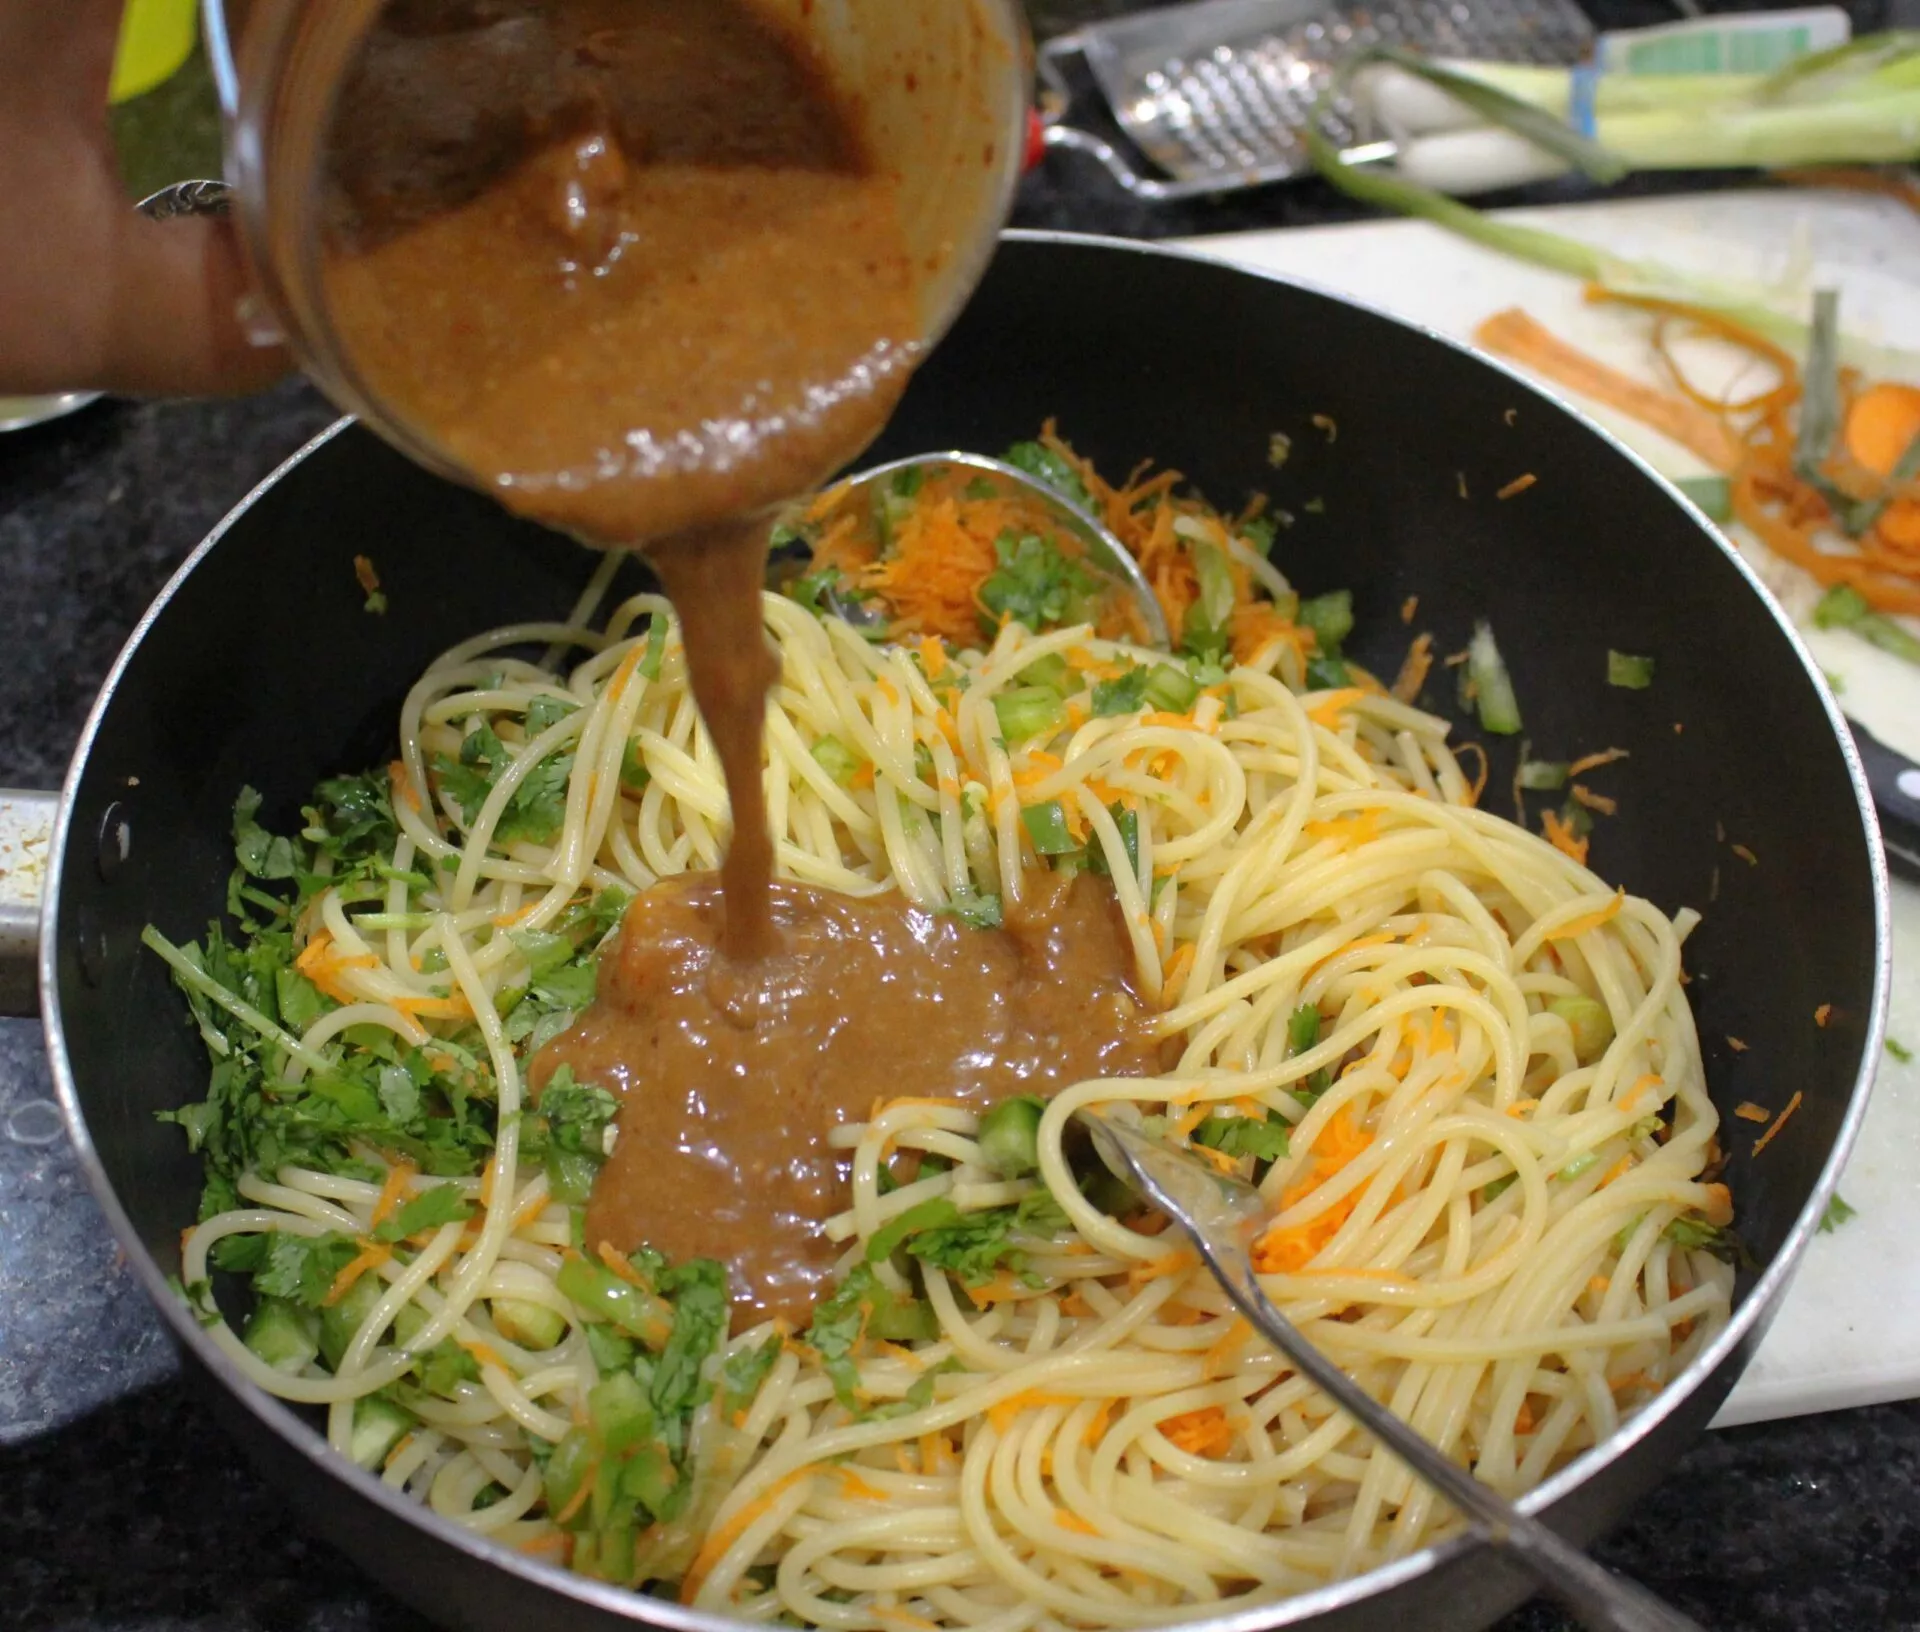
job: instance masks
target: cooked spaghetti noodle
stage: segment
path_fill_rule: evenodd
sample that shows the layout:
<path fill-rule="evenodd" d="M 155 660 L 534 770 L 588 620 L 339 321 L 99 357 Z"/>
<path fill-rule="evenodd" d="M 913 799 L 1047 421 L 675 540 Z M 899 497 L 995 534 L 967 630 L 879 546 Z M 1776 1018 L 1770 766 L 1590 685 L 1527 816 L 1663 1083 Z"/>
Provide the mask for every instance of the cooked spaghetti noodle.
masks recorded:
<path fill-rule="evenodd" d="M 1098 691 L 1165 660 L 1069 627 L 1038 636 L 1007 622 L 987 650 L 874 644 L 850 624 L 769 595 L 765 622 L 782 660 L 766 731 L 768 805 L 785 877 L 851 894 L 897 890 L 929 910 L 1022 899 L 1037 863 L 1022 812 L 1049 802 L 1113 880 L 1139 972 L 1180 1059 L 1163 1077 L 1083 1082 L 1054 1096 L 1038 1123 L 1036 1175 L 1007 1180 L 981 1157 L 974 1113 L 905 1097 L 834 1133 L 852 1174 L 830 1234 L 877 1290 L 931 1307 L 922 1337 L 886 1343 L 860 1322 L 838 1354 L 774 1324 L 715 1338 L 675 1457 L 683 1490 L 629 1548 L 595 1530 L 614 1463 L 561 1466 L 597 1430 L 609 1370 L 668 1345 L 671 1283 L 641 1257 L 603 1265 L 649 1311 L 610 1358 L 607 1316 L 563 1291 L 570 1263 L 599 1271 L 537 1160 L 515 1001 L 594 898 L 718 863 L 726 837 L 725 793 L 663 601 L 639 595 L 594 624 L 524 624 L 475 637 L 435 661 L 403 705 L 388 851 L 343 884 L 310 878 L 290 934 L 297 972 L 328 1001 L 301 1031 L 215 955 L 152 938 L 188 989 L 215 1052 L 256 1049 L 272 1105 L 344 1103 L 353 1059 L 397 1125 L 424 1089 L 447 1116 L 483 1116 L 466 1177 L 442 1147 L 350 1139 L 351 1161 L 247 1167 L 184 1239 L 183 1278 L 221 1348 L 263 1388 L 326 1409 L 331 1443 L 456 1523 L 630 1584 L 660 1583 L 697 1607 L 831 1628 L 1138 1626 L 1298 1592 L 1418 1549 L 1454 1527 L 1454 1515 L 1255 1340 L 1206 1275 L 1143 1214 L 1089 1200 L 1066 1136 L 1077 1109 L 1131 1102 L 1165 1134 L 1260 1180 L 1276 1214 L 1256 1251 L 1268 1291 L 1324 1352 L 1477 1476 L 1514 1495 L 1605 1436 L 1676 1374 L 1728 1316 L 1732 1272 L 1704 1247 L 1729 1211 L 1725 1188 L 1705 1182 L 1717 1126 L 1680 977 L 1686 929 L 1517 826 L 1475 808 L 1442 720 L 1365 685 L 1307 691 L 1300 641 L 1281 630 L 1178 712 Z M 308 1310 L 354 1312 L 324 1354 L 241 1340 L 203 1286 L 223 1246 L 287 1300 L 304 1272 Z M 1020 1252 L 975 1279 L 868 1243 L 939 1197 L 967 1216 L 1021 1205 Z M 1051 657 L 1065 661 L 1064 710 L 1032 738 L 1008 741 L 994 701 Z M 1272 1131 L 1259 1158 L 1216 1134 L 1236 1121 Z M 254 878 L 296 876 L 246 831 Z M 384 1432 L 370 1399 L 399 1402 Z"/>

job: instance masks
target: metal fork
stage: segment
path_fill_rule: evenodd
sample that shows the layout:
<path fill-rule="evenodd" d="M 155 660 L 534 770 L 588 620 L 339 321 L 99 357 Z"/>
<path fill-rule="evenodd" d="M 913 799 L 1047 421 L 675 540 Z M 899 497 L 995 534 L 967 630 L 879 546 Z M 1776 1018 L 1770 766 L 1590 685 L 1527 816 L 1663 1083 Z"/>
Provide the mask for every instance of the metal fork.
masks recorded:
<path fill-rule="evenodd" d="M 1521 1563 L 1586 1626 L 1598 1632 L 1704 1632 L 1698 1624 L 1634 1582 L 1615 1575 L 1456 1464 L 1397 1415 L 1369 1395 L 1303 1337 L 1260 1288 L 1250 1255 L 1251 1242 L 1272 1214 L 1259 1191 L 1109 1115 L 1083 1110 L 1079 1114 L 1103 1160 L 1118 1176 L 1132 1183 L 1180 1229 L 1239 1312 L 1301 1372 L 1427 1483 L 1463 1513 L 1477 1534 Z"/>

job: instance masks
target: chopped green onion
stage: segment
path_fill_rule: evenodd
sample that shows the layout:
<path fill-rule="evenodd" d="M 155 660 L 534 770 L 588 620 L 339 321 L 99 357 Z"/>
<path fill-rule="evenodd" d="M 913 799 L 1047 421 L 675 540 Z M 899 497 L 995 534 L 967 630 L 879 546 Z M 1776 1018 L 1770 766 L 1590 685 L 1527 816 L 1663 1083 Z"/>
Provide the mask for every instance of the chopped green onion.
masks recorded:
<path fill-rule="evenodd" d="M 1506 735 L 1516 734 L 1521 728 L 1522 721 L 1512 681 L 1489 624 L 1483 620 L 1476 623 L 1466 666 L 1481 727 L 1492 733 Z"/>
<path fill-rule="evenodd" d="M 559 1291 L 591 1319 L 606 1320 L 655 1351 L 664 1347 L 672 1331 L 673 1311 L 664 1300 L 616 1275 L 602 1266 L 583 1259 L 568 1259 L 561 1267 L 555 1280 Z"/>
<path fill-rule="evenodd" d="M 1640 690 L 1651 686 L 1656 662 L 1650 657 L 1623 653 L 1610 649 L 1608 653 L 1607 683 L 1616 688 Z"/>
<path fill-rule="evenodd" d="M 1032 1096 L 1021 1096 L 1004 1101 L 985 1115 L 979 1126 L 977 1143 L 982 1163 L 1004 1179 L 1020 1178 L 1038 1169 L 1037 1133 L 1045 1107 L 1045 1100 Z"/>
<path fill-rule="evenodd" d="M 1483 1202 L 1490 1203 L 1503 1194 L 1517 1182 L 1518 1173 L 1510 1173 L 1502 1177 L 1489 1182 L 1481 1188 L 1479 1193 Z"/>
<path fill-rule="evenodd" d="M 384 1297 L 386 1285 L 378 1274 L 365 1274 L 360 1277 L 341 1298 L 321 1308 L 318 1335 L 319 1354 L 330 1369 L 336 1370 L 362 1324 Z"/>
<path fill-rule="evenodd" d="M 1200 686 L 1187 672 L 1171 664 L 1161 663 L 1155 665 L 1146 677 L 1143 698 L 1156 710 L 1171 713 L 1183 713 L 1193 706 L 1200 693 Z"/>
<path fill-rule="evenodd" d="M 1126 854 L 1129 874 L 1137 877 L 1139 865 L 1139 813 L 1116 803 L 1108 809 L 1119 831 Z M 1110 876 L 1110 869 L 1104 845 L 1092 845 L 1089 850 L 1088 864 L 1091 871 L 1100 876 Z"/>
<path fill-rule="evenodd" d="M 1022 808 L 1022 821 L 1037 853 L 1046 856 L 1064 855 L 1080 848 L 1069 831 L 1063 806 L 1057 799 Z"/>
<path fill-rule="evenodd" d="M 1571 1180 L 1577 1178 L 1597 1165 L 1600 1158 L 1597 1152 L 1589 1151 L 1575 1157 L 1559 1168 L 1555 1175 L 1558 1179 Z"/>
<path fill-rule="evenodd" d="M 1056 652 L 1038 659 L 1020 671 L 1016 678 L 1022 685 L 1047 687 L 1064 695 L 1073 689 L 1072 672 L 1064 656 Z"/>
<path fill-rule="evenodd" d="M 1869 603 L 1850 585 L 1842 583 L 1829 589 L 1815 606 L 1813 617 L 1816 628 L 1846 628 L 1875 646 L 1907 661 L 1920 664 L 1920 641 L 1892 619 L 1873 611 Z"/>
<path fill-rule="evenodd" d="M 489 1305 L 495 1326 L 507 1340 L 529 1350 L 544 1351 L 557 1345 L 566 1332 L 568 1323 L 563 1315 L 545 1305 L 513 1299 L 494 1298 Z"/>
<path fill-rule="evenodd" d="M 572 1513 L 567 1522 L 569 1528 L 583 1526 L 587 1521 L 583 1502 L 576 1508 L 576 1499 L 584 1482 L 596 1472 L 601 1455 L 586 1426 L 577 1426 L 570 1429 L 555 1446 L 544 1470 L 545 1493 L 549 1514 Z"/>
<path fill-rule="evenodd" d="M 848 787 L 866 761 L 833 735 L 824 735 L 811 748 L 813 758 L 840 787 Z"/>
<path fill-rule="evenodd" d="M 639 675 L 650 681 L 660 679 L 668 633 L 668 621 L 663 613 L 656 611 L 651 615 L 644 653 L 637 667 Z"/>
<path fill-rule="evenodd" d="M 1567 762 L 1553 762 L 1530 760 L 1522 760 L 1518 774 L 1520 786 L 1525 790 L 1539 792 L 1559 790 L 1566 785 L 1569 775 L 1569 766 Z"/>
<path fill-rule="evenodd" d="M 1711 520 L 1717 523 L 1724 523 L 1732 519 L 1731 483 L 1728 478 L 1720 476 L 1702 476 L 1674 480 L 1674 485 Z"/>
<path fill-rule="evenodd" d="M 1345 640 L 1349 637 L 1354 626 L 1351 591 L 1344 589 L 1301 601 L 1297 616 L 1298 623 L 1312 631 L 1320 651 L 1330 656 L 1338 656 Z"/>
<path fill-rule="evenodd" d="M 654 1414 L 646 1391 L 630 1371 L 611 1373 L 588 1391 L 588 1418 L 606 1453 L 617 1457 L 650 1437 L 654 1429 Z"/>
<path fill-rule="evenodd" d="M 361 1468 L 371 1470 L 380 1467 L 398 1442 L 416 1426 L 417 1418 L 384 1397 L 376 1394 L 355 1400 L 349 1442 L 349 1457 Z"/>
<path fill-rule="evenodd" d="M 262 1297 L 246 1326 L 243 1340 L 247 1348 L 272 1369 L 288 1376 L 298 1375 L 319 1353 L 318 1320 L 286 1299 Z"/>
<path fill-rule="evenodd" d="M 1589 1064 L 1603 1055 L 1612 1042 L 1615 1032 L 1610 1012 L 1602 1002 L 1584 995 L 1569 995 L 1553 999 L 1548 1005 L 1548 1011 L 1566 1022 L 1572 1034 L 1576 1058 L 1583 1064 Z"/>
<path fill-rule="evenodd" d="M 1001 691 L 994 697 L 994 706 L 1002 737 L 1010 746 L 1055 730 L 1065 718 L 1064 700 L 1056 690 L 1041 686 L 1018 686 Z"/>
<path fill-rule="evenodd" d="M 1182 651 L 1206 661 L 1218 663 L 1225 657 L 1228 645 L 1228 631 L 1236 597 L 1235 587 L 1227 556 L 1219 546 L 1210 542 L 1200 542 L 1191 550 L 1200 589 L 1198 597 L 1187 609 L 1183 626 Z"/>

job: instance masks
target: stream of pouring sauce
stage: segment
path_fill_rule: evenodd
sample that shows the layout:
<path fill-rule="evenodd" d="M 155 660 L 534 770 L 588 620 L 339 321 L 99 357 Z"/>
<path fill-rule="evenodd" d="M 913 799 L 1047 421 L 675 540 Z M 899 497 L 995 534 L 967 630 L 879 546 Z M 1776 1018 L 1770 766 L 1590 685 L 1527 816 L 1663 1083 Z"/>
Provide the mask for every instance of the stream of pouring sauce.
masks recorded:
<path fill-rule="evenodd" d="M 323 280 L 342 349 L 369 395 L 517 511 L 600 544 L 645 550 L 682 619 L 694 693 L 725 770 L 734 823 L 722 878 L 666 881 L 639 897 L 602 965 L 601 996 L 532 1066 L 536 1094 L 561 1064 L 621 1095 L 618 1142 L 588 1211 L 592 1241 L 726 1260 L 744 1308 L 802 1320 L 837 1254 L 820 1233 L 837 1186 L 825 1132 L 882 1097 L 921 1093 L 979 1109 L 1012 1092 L 1152 1068 L 1157 1054 L 1128 981 L 1133 959 L 1105 886 L 1082 879 L 1002 930 L 979 931 L 887 898 L 861 901 L 773 882 L 760 762 L 766 691 L 777 675 L 759 606 L 770 514 L 857 455 L 890 415 L 920 350 L 920 276 L 901 229 L 896 182 L 865 147 L 857 108 L 838 95 L 801 40 L 743 0 L 395 0 L 342 92 L 329 159 Z"/>

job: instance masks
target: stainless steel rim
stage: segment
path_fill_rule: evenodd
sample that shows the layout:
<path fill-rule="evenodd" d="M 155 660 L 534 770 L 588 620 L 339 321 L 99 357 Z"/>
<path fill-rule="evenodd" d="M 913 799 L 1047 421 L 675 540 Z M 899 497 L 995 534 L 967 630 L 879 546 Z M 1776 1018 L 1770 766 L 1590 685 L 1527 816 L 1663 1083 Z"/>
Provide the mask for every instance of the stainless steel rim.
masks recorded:
<path fill-rule="evenodd" d="M 130 635 L 91 710 L 69 769 L 49 857 L 38 967 L 44 1022 L 55 1090 L 83 1170 L 138 1279 L 182 1346 L 254 1417 L 314 1464 L 384 1509 L 397 1523 L 415 1526 L 473 1558 L 609 1614 L 682 1632 L 737 1632 L 744 1623 L 596 1582 L 498 1545 L 439 1517 L 334 1455 L 321 1435 L 289 1406 L 258 1389 L 207 1339 L 137 1235 L 107 1178 L 81 1112 L 65 1043 L 57 976 L 60 894 L 75 798 L 94 740 L 133 655 L 196 566 L 275 483 L 354 422 L 343 418 L 297 451 L 245 496 L 177 570 Z M 1515 1504 L 1533 1514 L 1561 1499 L 1652 1432 L 1742 1346 L 1758 1339 L 1823 1216 L 1863 1120 L 1884 1037 L 1891 978 L 1889 883 L 1865 773 L 1849 732 L 1816 663 L 1777 600 L 1708 519 L 1650 465 L 1566 400 L 1444 334 L 1381 312 L 1307 281 L 1234 267 L 1203 253 L 1121 239 L 1053 232 L 1017 231 L 1003 235 L 1011 242 L 1083 247 L 1187 261 L 1317 294 L 1411 330 L 1501 372 L 1518 388 L 1566 409 L 1684 508 L 1766 607 L 1818 695 L 1846 764 L 1871 859 L 1875 971 L 1871 1012 L 1847 1113 L 1813 1193 L 1779 1251 L 1718 1337 L 1655 1399 L 1610 1439 L 1583 1454 Z M 1352 1605 L 1427 1573 L 1479 1543 L 1464 1535 L 1361 1576 L 1297 1596 L 1181 1624 L 1194 1632 L 1264 1632 Z"/>

